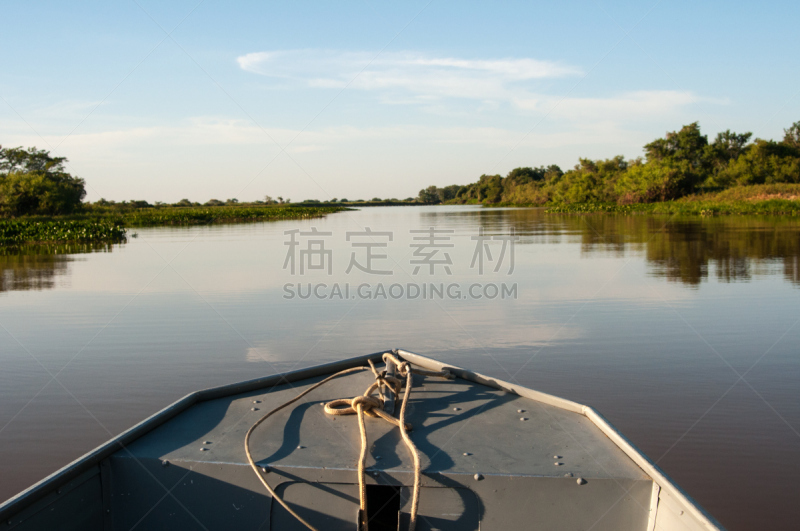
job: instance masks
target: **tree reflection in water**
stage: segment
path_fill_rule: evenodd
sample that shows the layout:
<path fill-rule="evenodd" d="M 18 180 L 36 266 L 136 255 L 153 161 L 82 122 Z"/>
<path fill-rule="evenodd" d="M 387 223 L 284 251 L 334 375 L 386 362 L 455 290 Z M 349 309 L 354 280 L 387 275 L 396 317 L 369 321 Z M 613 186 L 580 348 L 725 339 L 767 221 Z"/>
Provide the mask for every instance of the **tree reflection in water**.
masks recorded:
<path fill-rule="evenodd" d="M 77 259 L 72 255 L 95 252 L 110 252 L 113 244 L 95 243 L 76 243 L 72 244 L 35 244 L 12 247 L 0 247 L 0 292 L 54 289 L 58 278 L 67 276 L 69 263 Z"/>
<path fill-rule="evenodd" d="M 477 225 L 483 226 L 486 235 L 507 234 L 512 226 L 520 238 L 518 245 L 579 243 L 583 256 L 608 255 L 623 257 L 632 253 L 644 257 L 651 275 L 691 287 L 697 287 L 711 276 L 723 282 L 748 282 L 755 276 L 781 275 L 795 287 L 800 287 L 800 219 L 792 217 L 754 217 L 734 216 L 699 218 L 695 217 L 683 218 L 641 215 L 592 214 L 579 215 L 548 214 L 542 209 L 445 209 L 419 213 L 424 226 L 463 227 L 466 232 L 474 233 Z M 8 248 L 0 247 L 0 292 L 23 290 L 43 290 L 55 287 L 57 278 L 68 276 L 69 263 L 76 259 L 75 255 L 94 252 L 111 252 L 113 244 L 61 244 L 57 245 L 30 245 Z"/>
<path fill-rule="evenodd" d="M 696 286 L 712 274 L 721 282 L 750 281 L 754 275 L 771 275 L 781 270 L 786 280 L 800 288 L 800 273 L 797 268 L 800 254 L 800 220 L 790 219 L 729 217 L 682 219 L 630 216 L 592 216 L 585 223 L 583 241 L 586 252 L 591 252 L 606 245 L 603 240 L 614 241 L 613 245 L 634 246 L 641 248 L 654 276 L 665 278 L 670 281 Z"/>
<path fill-rule="evenodd" d="M 701 217 L 679 217 L 636 215 L 593 214 L 578 215 L 548 214 L 542 209 L 482 209 L 470 212 L 433 212 L 428 215 L 430 223 L 454 222 L 454 217 L 461 215 L 478 216 L 487 234 L 501 234 L 513 226 L 520 237 L 519 244 L 580 243 L 584 255 L 609 254 L 622 257 L 631 252 L 645 256 L 651 275 L 694 287 L 698 286 L 711 275 L 724 282 L 750 281 L 754 275 L 768 275 L 783 274 L 784 279 L 800 288 L 800 219 L 793 217 L 751 217 L 739 216 Z"/>

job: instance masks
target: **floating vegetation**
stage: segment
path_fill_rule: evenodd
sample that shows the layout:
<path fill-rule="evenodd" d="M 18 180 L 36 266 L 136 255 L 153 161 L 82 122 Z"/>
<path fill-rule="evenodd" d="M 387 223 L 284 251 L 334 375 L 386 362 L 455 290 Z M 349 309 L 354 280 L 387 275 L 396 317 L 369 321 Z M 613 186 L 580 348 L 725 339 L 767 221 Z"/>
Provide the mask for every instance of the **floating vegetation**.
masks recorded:
<path fill-rule="evenodd" d="M 198 225 L 218 223 L 238 223 L 316 218 L 347 209 L 340 206 L 205 206 L 201 207 L 176 208 L 174 207 L 142 209 L 115 216 L 127 227 L 144 227 L 170 225 Z"/>
<path fill-rule="evenodd" d="M 110 220 L 41 220 L 19 218 L 15 219 L 0 220 L 0 245 L 9 246 L 29 242 L 46 242 L 50 243 L 63 242 L 91 242 L 96 241 L 117 242 L 125 239 L 125 228 L 117 222 Z"/>
<path fill-rule="evenodd" d="M 179 207 L 146 208 L 122 212 L 93 213 L 49 218 L 23 217 L 0 220 L 0 247 L 26 243 L 91 242 L 120 242 L 126 238 L 126 227 L 143 227 L 189 225 L 201 225 L 219 223 L 238 223 L 306 219 L 314 218 L 347 209 L 342 206 L 207 206 L 183 208 Z M 137 237 L 135 232 L 130 237 Z"/>

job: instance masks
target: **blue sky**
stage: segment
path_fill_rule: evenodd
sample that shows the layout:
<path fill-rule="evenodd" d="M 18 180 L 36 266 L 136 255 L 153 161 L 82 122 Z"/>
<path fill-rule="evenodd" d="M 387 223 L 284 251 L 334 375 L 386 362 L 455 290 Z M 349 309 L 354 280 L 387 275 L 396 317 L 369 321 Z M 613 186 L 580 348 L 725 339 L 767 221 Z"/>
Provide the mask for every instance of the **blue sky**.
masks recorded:
<path fill-rule="evenodd" d="M 796 28 L 800 10 L 798 3 L 690 2 L 480 2 L 415 1 L 391 4 L 374 1 L 288 3 L 196 1 L 139 2 L 2 2 L 4 29 L 0 38 L 0 145 L 36 146 L 70 158 L 69 171 L 86 179 L 89 198 L 205 201 L 211 198 L 251 200 L 268 195 L 300 199 L 412 197 L 424 186 L 470 183 L 483 173 L 506 173 L 514 167 L 555 163 L 569 169 L 581 157 L 639 156 L 644 143 L 696 120 L 710 137 L 720 130 L 751 131 L 761 138 L 781 138 L 783 128 L 800 119 L 800 35 Z"/>

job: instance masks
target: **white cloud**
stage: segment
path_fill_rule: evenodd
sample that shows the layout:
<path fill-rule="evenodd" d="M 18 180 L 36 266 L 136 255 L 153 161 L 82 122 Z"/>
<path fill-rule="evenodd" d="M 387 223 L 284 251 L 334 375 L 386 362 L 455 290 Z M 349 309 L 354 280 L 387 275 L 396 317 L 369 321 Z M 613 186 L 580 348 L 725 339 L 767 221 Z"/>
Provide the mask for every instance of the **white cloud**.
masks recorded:
<path fill-rule="evenodd" d="M 292 50 L 250 53 L 236 58 L 242 70 L 269 77 L 285 79 L 304 87 L 330 89 L 348 88 L 376 92 L 381 103 L 395 105 L 419 104 L 439 113 L 443 112 L 443 100 L 456 98 L 474 100 L 483 109 L 497 109 L 498 104 L 508 104 L 516 109 L 584 123 L 608 121 L 616 124 L 670 116 L 688 106 L 699 102 L 720 103 L 701 98 L 689 91 L 667 90 L 645 90 L 625 92 L 605 97 L 563 97 L 536 92 L 535 85 L 538 80 L 551 80 L 581 74 L 581 69 L 558 62 L 524 58 L 472 59 L 433 56 L 408 52 L 399 52 L 375 55 L 362 52 L 347 52 L 324 50 Z"/>
<path fill-rule="evenodd" d="M 363 52 L 347 52 L 324 50 L 292 50 L 250 53 L 237 58 L 238 65 L 245 71 L 276 78 L 292 79 L 308 87 L 323 88 L 340 88 L 347 87 L 363 90 L 391 92 L 410 92 L 417 97 L 410 99 L 393 98 L 397 101 L 411 101 L 421 104 L 434 98 L 448 97 L 487 100 L 511 100 L 525 82 L 562 77 L 580 74 L 580 69 L 557 62 L 525 58 L 506 58 L 489 60 L 436 57 L 410 52 L 383 53 L 377 56 Z"/>
<path fill-rule="evenodd" d="M 552 116 L 575 120 L 592 121 L 608 119 L 629 121 L 644 118 L 650 118 L 668 115 L 688 105 L 699 102 L 701 98 L 688 91 L 653 90 L 628 92 L 615 96 L 603 98 L 583 98 L 571 97 L 560 99 L 544 96 L 518 99 L 514 101 L 521 109 L 549 112 Z"/>

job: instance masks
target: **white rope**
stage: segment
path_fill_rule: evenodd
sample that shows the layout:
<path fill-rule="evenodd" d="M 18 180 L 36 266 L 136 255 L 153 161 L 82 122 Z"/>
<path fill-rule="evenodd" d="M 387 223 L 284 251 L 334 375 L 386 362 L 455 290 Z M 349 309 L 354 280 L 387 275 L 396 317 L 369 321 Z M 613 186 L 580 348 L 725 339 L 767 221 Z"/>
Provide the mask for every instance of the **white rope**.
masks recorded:
<path fill-rule="evenodd" d="M 416 526 L 421 478 L 421 470 L 419 454 L 408 433 L 411 429 L 411 425 L 405 422 L 407 406 L 413 383 L 413 374 L 453 379 L 453 375 L 446 370 L 440 371 L 429 371 L 411 368 L 410 362 L 400 360 L 391 354 L 387 353 L 382 356 L 385 363 L 394 363 L 400 376 L 404 377 L 405 381 L 378 372 L 370 359 L 370 367 L 358 367 L 345 370 L 329 376 L 292 399 L 270 411 L 259 419 L 248 431 L 245 437 L 245 451 L 249 464 L 273 498 L 277 500 L 290 514 L 312 531 L 319 531 L 302 518 L 283 501 L 269 485 L 252 458 L 249 445 L 250 437 L 254 430 L 270 416 L 295 402 L 318 387 L 339 376 L 359 371 L 371 369 L 377 380 L 368 387 L 364 394 L 350 399 L 336 399 L 325 404 L 325 413 L 332 415 L 357 415 L 361 440 L 361 446 L 358 462 L 358 472 L 360 503 L 359 518 L 361 531 L 368 531 L 365 461 L 369 445 L 364 419 L 365 415 L 383 419 L 399 428 L 401 436 L 413 459 L 414 481 L 408 531 L 414 531 Z M 404 384 L 405 390 L 398 419 L 382 410 L 385 402 L 384 388 L 390 390 L 397 399 Z M 380 396 L 372 396 L 376 390 Z"/>

